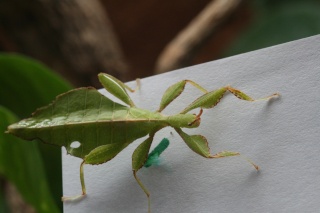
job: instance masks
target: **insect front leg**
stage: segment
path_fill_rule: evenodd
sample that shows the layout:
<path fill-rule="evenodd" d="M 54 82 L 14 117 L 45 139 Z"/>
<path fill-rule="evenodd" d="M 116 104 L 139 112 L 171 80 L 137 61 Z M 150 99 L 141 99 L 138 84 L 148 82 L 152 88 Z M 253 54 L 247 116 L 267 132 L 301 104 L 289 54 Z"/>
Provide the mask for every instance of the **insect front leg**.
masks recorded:
<path fill-rule="evenodd" d="M 220 89 L 209 92 L 201 96 L 193 102 L 182 111 L 179 113 L 184 114 L 194 109 L 199 108 L 204 108 L 209 109 L 207 108 L 212 108 L 218 104 L 223 96 L 228 91 L 238 98 L 242 100 L 249 101 L 268 100 L 271 98 L 279 96 L 279 94 L 275 93 L 267 97 L 262 98 L 258 99 L 254 99 L 249 96 L 241 91 L 236 89 L 229 86 L 227 86 L 220 88 Z"/>
<path fill-rule="evenodd" d="M 202 87 L 198 84 L 190 80 L 183 80 L 169 87 L 165 92 L 161 100 L 161 102 L 158 110 L 156 111 L 160 112 L 164 109 L 175 99 L 183 92 L 185 87 L 186 83 L 189 83 L 200 90 L 205 93 L 207 93 L 207 90 Z"/>
<path fill-rule="evenodd" d="M 130 92 L 134 92 L 135 90 L 139 89 L 140 85 L 140 81 L 139 79 L 135 80 L 137 81 L 137 87 L 136 89 L 132 89 L 126 85 L 121 81 L 114 77 L 105 73 L 100 73 L 98 76 L 100 82 L 106 90 L 116 97 L 118 98 L 125 103 L 132 107 L 136 106 L 135 105 L 128 94 L 126 90 L 126 89 L 130 91 Z"/>
<path fill-rule="evenodd" d="M 151 211 L 150 193 L 137 176 L 137 173 L 140 168 L 144 165 L 148 157 L 149 150 L 153 140 L 154 134 L 155 133 L 151 133 L 149 137 L 136 148 L 132 156 L 132 165 L 133 173 L 134 177 L 139 185 L 146 195 L 148 200 L 148 212 L 150 213 Z"/>

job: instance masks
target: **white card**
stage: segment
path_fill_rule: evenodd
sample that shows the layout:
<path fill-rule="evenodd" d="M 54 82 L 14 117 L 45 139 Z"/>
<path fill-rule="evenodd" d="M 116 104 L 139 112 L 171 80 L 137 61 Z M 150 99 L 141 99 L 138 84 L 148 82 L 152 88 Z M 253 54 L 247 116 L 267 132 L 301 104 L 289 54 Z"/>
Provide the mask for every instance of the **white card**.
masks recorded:
<path fill-rule="evenodd" d="M 183 79 L 193 80 L 210 91 L 229 85 L 241 90 L 254 98 L 261 98 L 279 91 L 281 98 L 268 101 L 248 102 L 240 100 L 228 93 L 215 108 L 203 110 L 200 128 L 183 130 L 191 134 L 201 134 L 207 138 L 212 154 L 224 150 L 237 151 L 249 158 L 260 167 L 259 173 L 242 157 L 234 157 L 219 159 L 206 159 L 192 152 L 172 128 L 166 128 L 157 133 L 152 147 L 158 144 L 162 138 L 167 137 L 170 141 L 170 146 L 161 156 L 161 165 L 140 169 L 138 175 L 151 194 L 151 208 L 153 213 L 186 212 L 186 213 L 225 212 L 318 212 L 320 208 L 320 86 L 320 35 L 308 38 L 191 67 L 147 78 L 141 80 L 141 90 L 130 95 L 138 107 L 155 111 L 158 107 L 163 93 L 171 85 Z M 85 181 L 88 195 L 81 201 L 64 204 L 64 213 L 111 212 L 125 212 L 136 213 L 147 212 L 147 198 L 132 176 L 131 157 L 134 150 L 143 139 L 138 139 L 112 160 L 104 164 L 96 166 L 84 165 Z M 76 195 L 81 193 L 79 169 L 82 160 L 65 154 L 63 147 L 63 187 L 64 195 Z M 164 110 L 164 114 L 178 113 L 202 93 L 188 84 L 184 93 Z M 135 83 L 131 81 L 129 85 L 134 87 Z"/>

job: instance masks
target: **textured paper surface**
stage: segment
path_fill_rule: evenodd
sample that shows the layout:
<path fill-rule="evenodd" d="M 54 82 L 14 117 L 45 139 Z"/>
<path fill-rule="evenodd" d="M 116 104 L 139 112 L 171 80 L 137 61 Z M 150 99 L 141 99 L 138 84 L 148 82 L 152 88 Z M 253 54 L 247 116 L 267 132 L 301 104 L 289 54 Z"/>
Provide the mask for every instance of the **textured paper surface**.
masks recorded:
<path fill-rule="evenodd" d="M 169 86 L 183 79 L 193 80 L 209 90 L 213 90 L 226 85 L 230 85 L 243 91 L 255 98 L 263 97 L 276 92 L 281 93 L 281 98 L 269 102 L 261 101 L 252 103 L 239 100 L 231 95 L 227 95 L 215 108 L 204 111 L 200 128 L 184 130 L 191 134 L 202 134 L 207 138 L 213 154 L 223 150 L 237 151 L 253 160 L 261 169 L 259 173 L 241 157 L 233 157 L 222 159 L 205 159 L 192 152 L 172 128 L 167 128 L 157 133 L 153 146 L 157 145 L 163 137 L 167 137 L 171 143 L 169 147 L 162 155 L 161 165 L 142 169 L 137 173 L 150 192 L 153 213 L 184 212 L 188 213 L 209 212 L 318 212 L 320 208 L 320 128 L 320 35 L 240 55 L 183 69 L 149 78 L 142 79 L 141 91 L 131 95 L 137 106 L 156 111 L 162 95 Z M 142 140 L 137 140 L 110 162 L 97 166 L 86 165 L 84 168 L 86 185 L 88 196 L 80 202 L 64 203 L 64 213 L 109 212 L 147 212 L 147 198 L 131 174 L 131 156 L 134 150 Z M 75 195 L 81 192 L 79 173 L 80 159 L 63 154 L 63 187 L 64 195 Z M 171 104 L 163 113 L 173 114 L 178 112 L 199 96 L 201 92 L 188 85 L 184 94 Z"/>

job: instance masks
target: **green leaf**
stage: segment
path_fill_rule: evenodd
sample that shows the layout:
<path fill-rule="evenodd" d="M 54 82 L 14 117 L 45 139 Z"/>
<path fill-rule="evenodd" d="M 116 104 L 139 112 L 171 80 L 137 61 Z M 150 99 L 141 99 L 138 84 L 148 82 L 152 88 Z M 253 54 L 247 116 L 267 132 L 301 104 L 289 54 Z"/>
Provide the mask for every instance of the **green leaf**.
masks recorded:
<path fill-rule="evenodd" d="M 21 118 L 24 118 L 28 116 L 37 108 L 47 104 L 58 95 L 71 89 L 70 84 L 63 80 L 51 70 L 44 65 L 37 61 L 20 55 L 10 54 L 0 54 L 0 105 L 1 105 L 9 109 Z M 62 204 L 61 200 L 62 192 L 62 180 L 61 157 L 61 148 L 56 147 L 41 143 L 37 143 L 41 151 L 42 161 L 44 162 L 45 166 L 46 175 L 49 181 L 51 191 L 54 195 L 55 201 L 62 211 Z"/>
<path fill-rule="evenodd" d="M 24 56 L 12 54 L 0 54 L 0 104 L 8 108 L 21 118 L 29 116 L 35 109 L 47 104 L 58 95 L 71 89 L 71 85 L 69 84 L 47 67 L 39 62 L 30 58 Z"/>
<path fill-rule="evenodd" d="M 0 128 L 0 173 L 10 181 L 15 184 L 16 187 L 27 203 L 31 204 L 38 212 L 45 213 L 51 213 L 60 212 L 53 199 L 49 188 L 44 170 L 44 166 L 37 145 L 33 142 L 27 142 L 19 139 L 8 134 L 4 134 L 5 131 L 8 125 L 16 121 L 18 119 L 10 111 L 3 107 L 0 107 L 0 121 L 1 119 Z"/>

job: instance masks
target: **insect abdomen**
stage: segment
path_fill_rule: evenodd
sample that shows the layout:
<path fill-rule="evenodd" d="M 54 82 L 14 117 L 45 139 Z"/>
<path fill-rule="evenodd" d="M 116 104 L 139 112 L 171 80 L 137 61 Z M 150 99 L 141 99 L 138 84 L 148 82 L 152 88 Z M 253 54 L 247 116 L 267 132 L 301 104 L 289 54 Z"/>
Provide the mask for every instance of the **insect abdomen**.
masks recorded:
<path fill-rule="evenodd" d="M 59 96 L 53 103 L 36 111 L 31 118 L 23 120 L 16 124 L 10 126 L 8 132 L 27 140 L 39 139 L 43 142 L 66 147 L 67 151 L 74 156 L 82 158 L 95 148 L 102 145 L 116 143 L 130 143 L 137 139 L 146 135 L 159 126 L 164 126 L 165 122 L 161 118 L 160 113 L 153 113 L 149 111 L 136 108 L 130 108 L 114 102 L 102 95 L 97 90 L 90 88 L 82 88 L 71 91 Z M 74 140 L 80 142 L 80 147 L 76 148 L 69 147 Z"/>

